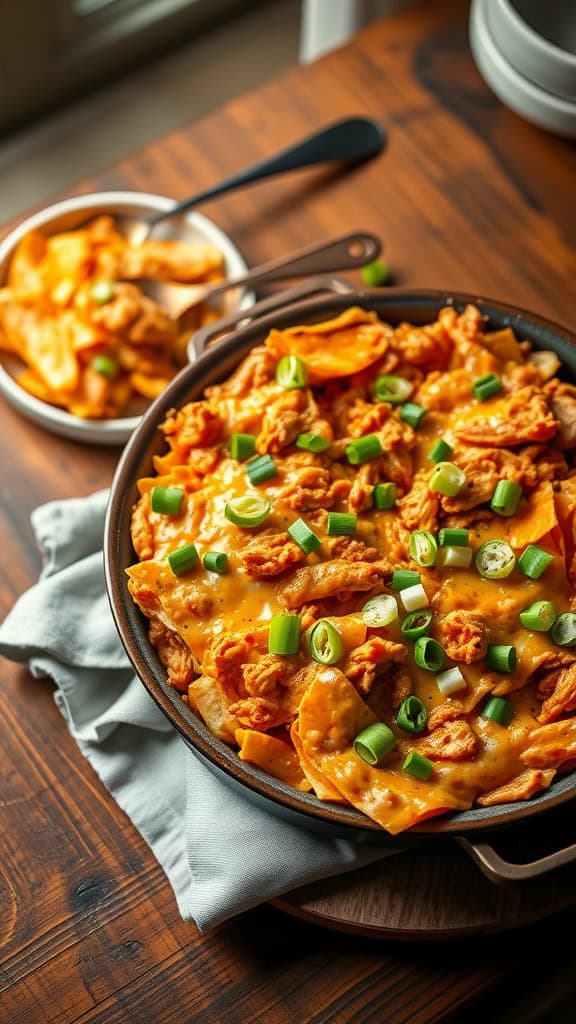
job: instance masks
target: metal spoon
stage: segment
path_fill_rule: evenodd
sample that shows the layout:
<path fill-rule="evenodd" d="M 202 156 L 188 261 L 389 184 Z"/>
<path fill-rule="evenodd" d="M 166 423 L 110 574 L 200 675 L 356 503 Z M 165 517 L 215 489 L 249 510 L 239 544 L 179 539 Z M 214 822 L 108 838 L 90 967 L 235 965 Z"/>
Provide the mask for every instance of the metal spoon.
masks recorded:
<path fill-rule="evenodd" d="M 190 209 L 212 198 L 271 176 L 328 162 L 357 163 L 377 155 L 385 145 L 386 137 L 380 125 L 371 118 L 353 117 L 336 122 L 275 155 L 245 169 L 219 183 L 175 204 L 169 209 L 132 223 L 130 230 L 130 240 L 132 244 L 139 244 L 148 238 L 153 228 L 163 221 Z"/>
<path fill-rule="evenodd" d="M 295 252 L 252 268 L 244 275 L 212 284 L 193 286 L 180 286 L 161 281 L 148 280 L 140 282 L 148 296 L 161 305 L 173 318 L 183 322 L 199 303 L 233 289 L 244 288 L 265 282 L 284 280 L 293 277 L 328 273 L 340 270 L 359 268 L 375 259 L 381 251 L 381 242 L 375 235 L 364 232 L 355 232 L 342 235 L 331 240 L 313 244 Z"/>

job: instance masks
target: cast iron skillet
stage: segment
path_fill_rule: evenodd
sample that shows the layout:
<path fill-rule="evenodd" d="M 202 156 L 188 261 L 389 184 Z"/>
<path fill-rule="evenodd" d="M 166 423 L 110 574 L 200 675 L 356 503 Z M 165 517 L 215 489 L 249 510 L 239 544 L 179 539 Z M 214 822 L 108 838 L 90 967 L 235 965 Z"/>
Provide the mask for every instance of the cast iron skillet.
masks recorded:
<path fill-rule="evenodd" d="M 270 329 L 326 319 L 355 304 L 376 312 L 384 321 L 423 324 L 433 321 L 442 307 L 452 304 L 460 312 L 469 301 L 477 305 L 493 330 L 511 326 L 520 338 L 530 340 L 535 348 L 553 350 L 562 361 L 564 377 L 576 380 L 576 335 L 555 324 L 527 312 L 472 295 L 431 291 L 375 290 L 356 292 L 343 280 L 321 278 L 277 294 L 242 312 L 200 330 L 189 345 L 190 362 L 151 406 L 125 448 L 113 482 L 106 523 L 105 566 L 108 593 L 117 628 L 134 669 L 169 721 L 207 766 L 248 797 L 264 804 L 267 810 L 309 829 L 332 832 L 363 843 L 405 846 L 453 837 L 463 846 L 489 878 L 500 883 L 535 877 L 576 858 L 576 844 L 528 864 L 511 864 L 502 860 L 485 839 L 488 831 L 535 819 L 576 796 L 576 779 L 574 773 L 563 776 L 546 791 L 528 801 L 488 808 L 477 808 L 433 819 L 394 838 L 356 809 L 320 802 L 315 796 L 295 790 L 240 759 L 226 744 L 216 739 L 166 682 L 166 675 L 147 636 L 147 621 L 129 597 L 124 570 L 135 561 L 129 530 L 131 510 L 137 497 L 136 480 L 152 474 L 152 456 L 164 450 L 165 441 L 157 428 L 170 408 L 201 398 L 205 388 L 227 377 L 253 346 L 262 342 Z M 206 347 L 225 331 L 230 332 L 216 345 Z"/>

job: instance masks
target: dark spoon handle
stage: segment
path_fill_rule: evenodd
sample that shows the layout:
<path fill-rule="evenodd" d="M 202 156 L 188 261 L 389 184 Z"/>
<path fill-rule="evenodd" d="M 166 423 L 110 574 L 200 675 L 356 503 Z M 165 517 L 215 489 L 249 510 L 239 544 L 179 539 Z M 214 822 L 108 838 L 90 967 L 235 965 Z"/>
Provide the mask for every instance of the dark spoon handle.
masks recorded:
<path fill-rule="evenodd" d="M 385 145 L 385 134 L 378 123 L 368 118 L 354 117 L 337 122 L 274 156 L 256 164 L 205 190 L 176 204 L 167 211 L 163 211 L 147 219 L 147 225 L 152 226 L 165 219 L 186 211 L 203 202 L 232 190 L 271 176 L 312 166 L 322 163 L 339 161 L 360 162 L 378 154 Z"/>

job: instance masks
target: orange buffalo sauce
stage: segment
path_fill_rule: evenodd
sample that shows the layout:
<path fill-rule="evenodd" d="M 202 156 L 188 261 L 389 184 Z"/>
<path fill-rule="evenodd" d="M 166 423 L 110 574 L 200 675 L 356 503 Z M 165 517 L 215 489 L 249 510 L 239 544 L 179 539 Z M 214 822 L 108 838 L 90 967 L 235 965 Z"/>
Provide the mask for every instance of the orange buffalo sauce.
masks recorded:
<path fill-rule="evenodd" d="M 150 635 L 171 681 L 216 736 L 238 749 L 240 756 L 297 789 L 312 789 L 319 799 L 353 805 L 394 835 L 435 814 L 527 798 L 550 785 L 558 768 L 575 758 L 576 650 L 570 634 L 525 627 L 519 614 L 537 602 L 552 602 L 556 615 L 570 613 L 574 603 L 576 389 L 554 377 L 558 363 L 541 352 L 536 360 L 510 329 L 490 333 L 474 306 L 459 315 L 449 307 L 431 325 L 390 327 L 356 307 L 327 323 L 272 332 L 266 346 L 254 350 L 227 381 L 208 389 L 203 400 L 171 412 L 162 426 L 168 448 L 155 462 L 156 475 L 139 481 L 140 498 L 133 510 L 132 537 L 138 560 L 128 570 L 130 593 L 151 622 Z M 396 570 L 417 571 L 431 617 L 426 634 L 442 646 L 445 662 L 437 672 L 417 664 L 414 642 L 400 628 L 411 607 L 393 584 Z M 451 446 L 448 460 L 464 474 L 457 493 L 446 494 L 429 486 L 435 467 L 428 455 L 439 439 Z M 477 552 L 489 540 L 510 544 L 516 564 L 504 578 L 486 578 L 476 565 Z M 359 732 L 382 722 L 391 732 L 390 750 L 374 764 L 367 763 L 354 746 Z M 471 564 L 462 567 L 445 564 L 440 529 L 464 529 Z M 298 617 L 297 646 L 282 654 L 270 642 L 270 620 L 284 614 Z M 249 434 L 255 459 L 264 456 L 271 473 L 252 482 L 250 462 L 230 455 L 233 434 Z M 382 593 L 397 601 L 398 618 L 380 627 L 361 613 L 366 601 Z M 264 517 L 255 525 L 238 523 L 226 508 L 249 494 L 264 502 Z M 431 565 L 419 565 L 411 555 L 411 535 L 425 529 L 440 545 Z M 530 544 L 551 555 L 550 563 L 536 579 L 521 571 L 517 562 Z M 495 489 L 503 480 L 514 484 L 517 503 L 503 515 L 491 508 Z M 177 488 L 182 498 L 176 513 L 154 510 L 154 489 Z M 404 403 L 379 401 L 379 377 L 400 377 Z M 310 633 L 320 621 L 333 631 L 328 664 L 324 664 Z M 415 733 L 401 712 L 410 695 L 423 703 L 425 724 Z M 193 544 L 199 559 L 177 576 L 169 556 Z M 275 374 L 280 360 L 294 356 L 298 372 L 294 387 Z M 473 385 L 488 373 L 498 380 L 495 395 L 479 400 Z M 215 551 L 227 554 L 226 572 L 206 570 L 202 556 Z M 306 550 L 291 531 L 300 519 L 316 538 Z M 493 661 L 492 648 L 513 648 L 511 671 Z M 457 669 L 459 689 L 443 693 L 442 673 Z M 411 754 L 425 760 L 425 776 L 417 777 L 405 766 Z M 379 508 L 379 487 L 393 484 L 392 508 Z M 372 437 L 370 455 L 355 460 L 355 444 Z M 345 533 L 333 532 L 333 513 L 349 516 Z M 490 699 L 499 698 L 504 717 L 487 717 Z M 319 442 L 320 451 L 305 446 L 311 435 Z"/>

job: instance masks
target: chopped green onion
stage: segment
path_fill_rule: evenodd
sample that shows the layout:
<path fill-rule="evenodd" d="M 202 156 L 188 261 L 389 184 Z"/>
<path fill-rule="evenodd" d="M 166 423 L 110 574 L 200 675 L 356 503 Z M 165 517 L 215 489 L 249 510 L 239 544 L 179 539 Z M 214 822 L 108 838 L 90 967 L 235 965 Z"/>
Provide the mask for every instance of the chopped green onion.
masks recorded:
<path fill-rule="evenodd" d="M 261 483 L 276 476 L 278 472 L 277 466 L 271 455 L 266 454 L 250 460 L 246 465 L 246 470 L 251 484 L 256 485 Z"/>
<path fill-rule="evenodd" d="M 394 570 L 391 583 L 391 589 L 394 591 L 400 591 L 406 588 L 411 587 L 421 582 L 421 577 L 419 572 L 411 570 Z"/>
<path fill-rule="evenodd" d="M 501 697 L 495 697 L 493 696 L 488 698 L 484 704 L 480 713 L 482 717 L 490 719 L 505 727 L 508 726 L 512 718 L 514 709 L 511 702 Z"/>
<path fill-rule="evenodd" d="M 301 433 L 295 439 L 295 444 L 298 448 L 315 453 L 320 453 L 326 450 L 330 445 L 330 441 L 318 434 L 312 433 Z"/>
<path fill-rule="evenodd" d="M 354 514 L 330 512 L 327 517 L 327 536 L 351 535 L 355 532 L 357 523 L 357 518 Z"/>
<path fill-rule="evenodd" d="M 404 771 L 417 778 L 424 781 L 428 780 L 431 776 L 434 769 L 434 765 L 432 761 L 415 751 L 410 752 L 403 763 L 402 767 Z"/>
<path fill-rule="evenodd" d="M 230 438 L 230 453 L 232 457 L 240 461 L 244 461 L 250 458 L 255 454 L 256 448 L 256 440 L 255 435 L 243 433 L 233 433 Z"/>
<path fill-rule="evenodd" d="M 439 462 L 431 474 L 429 482 L 429 486 L 431 490 L 449 497 L 457 496 L 461 491 L 465 485 L 466 479 L 464 472 L 452 462 Z"/>
<path fill-rule="evenodd" d="M 447 546 L 441 549 L 441 563 L 444 567 L 453 568 L 468 568 L 472 560 L 473 552 L 471 547 Z"/>
<path fill-rule="evenodd" d="M 404 618 L 401 624 L 400 630 L 403 637 L 409 640 L 416 640 L 421 637 L 425 636 L 428 632 L 433 618 L 433 614 L 429 609 L 424 611 L 417 611 L 410 614 Z"/>
<path fill-rule="evenodd" d="M 100 354 L 93 357 L 90 365 L 93 370 L 103 376 L 111 380 L 117 377 L 119 370 L 119 366 L 116 360 L 112 357 L 104 354 Z"/>
<path fill-rule="evenodd" d="M 99 305 L 104 305 L 111 301 L 114 295 L 114 284 L 112 281 L 104 280 L 100 280 L 94 282 L 90 290 L 90 296 L 93 302 Z"/>
<path fill-rule="evenodd" d="M 321 540 L 308 526 L 302 518 L 299 518 L 288 527 L 287 531 L 299 547 L 307 554 L 317 550 L 321 545 Z"/>
<path fill-rule="evenodd" d="M 427 710 L 423 702 L 416 696 L 410 694 L 401 704 L 398 710 L 396 718 L 396 722 L 399 727 L 408 732 L 417 733 L 422 732 L 427 724 L 428 716 Z"/>
<path fill-rule="evenodd" d="M 293 355 L 287 355 L 282 357 L 277 365 L 275 377 L 277 383 L 283 388 L 287 390 L 304 388 L 306 384 L 308 376 L 306 364 L 300 357 Z"/>
<path fill-rule="evenodd" d="M 487 374 L 475 380 L 473 384 L 473 392 L 478 401 L 484 402 L 498 393 L 502 388 L 502 382 L 498 376 L 494 374 Z"/>
<path fill-rule="evenodd" d="M 385 627 L 393 623 L 398 617 L 398 608 L 396 600 L 392 595 L 379 594 L 369 599 L 363 606 L 361 611 L 362 619 L 367 626 L 376 628 Z"/>
<path fill-rule="evenodd" d="M 551 628 L 556 618 L 556 610 L 554 604 L 550 601 L 546 600 L 542 600 L 533 603 L 519 613 L 519 618 L 523 626 L 528 629 L 539 632 L 548 632 Z"/>
<path fill-rule="evenodd" d="M 203 557 L 203 563 L 205 568 L 209 571 L 222 575 L 228 573 L 228 556 L 225 552 L 208 551 Z"/>
<path fill-rule="evenodd" d="M 420 610 L 429 606 L 429 600 L 425 590 L 422 584 L 417 584 L 401 590 L 400 597 L 407 613 L 409 613 Z"/>
<path fill-rule="evenodd" d="M 376 378 L 374 389 L 375 397 L 378 402 L 386 402 L 393 405 L 402 404 L 410 397 L 413 389 L 412 383 L 406 379 L 398 376 L 388 375 L 381 375 Z"/>
<path fill-rule="evenodd" d="M 491 504 L 491 509 L 498 514 L 505 517 L 513 516 L 517 511 L 522 495 L 522 489 L 520 485 L 514 481 L 506 480 L 501 480 L 497 484 L 492 497 Z"/>
<path fill-rule="evenodd" d="M 396 501 L 397 491 L 396 484 L 392 482 L 376 484 L 372 493 L 372 498 L 373 506 L 379 510 L 388 510 L 394 507 Z"/>
<path fill-rule="evenodd" d="M 448 460 L 453 453 L 453 447 L 443 439 L 439 439 L 433 446 L 427 456 L 428 460 L 434 463 L 437 463 Z"/>
<path fill-rule="evenodd" d="M 438 672 L 443 667 L 445 660 L 445 652 L 442 646 L 437 641 L 430 637 L 426 636 L 422 636 L 416 640 L 414 647 L 414 659 L 417 666 L 428 671 Z"/>
<path fill-rule="evenodd" d="M 415 530 L 410 537 L 409 548 L 412 559 L 418 564 L 423 567 L 429 567 L 434 565 L 436 561 L 438 552 L 438 548 L 436 540 L 433 534 L 427 530 Z"/>
<path fill-rule="evenodd" d="M 194 544 L 188 544 L 169 553 L 168 557 L 168 561 L 174 575 L 179 576 L 183 575 L 188 572 L 198 564 L 199 556 L 196 548 Z"/>
<path fill-rule="evenodd" d="M 360 465 L 377 457 L 382 454 L 382 446 L 377 434 L 368 434 L 353 440 L 345 447 L 345 453 L 349 463 L 352 465 Z"/>
<path fill-rule="evenodd" d="M 268 650 L 270 654 L 279 655 L 294 655 L 298 653 L 300 641 L 300 631 L 301 627 L 300 616 L 296 615 L 285 614 L 272 616 L 269 627 Z"/>
<path fill-rule="evenodd" d="M 554 642 L 560 646 L 565 647 L 571 647 L 576 646 L 576 612 L 562 612 L 556 619 L 551 630 L 551 637 Z"/>
<path fill-rule="evenodd" d="M 512 645 L 490 645 L 487 649 L 486 659 L 488 667 L 493 670 L 505 674 L 510 674 L 515 670 L 517 662 L 517 657 L 516 648 Z"/>
<path fill-rule="evenodd" d="M 168 515 L 176 515 L 180 513 L 181 508 L 184 497 L 184 489 L 172 486 L 166 487 L 157 486 L 152 489 L 151 498 L 151 507 L 153 512 Z"/>
<path fill-rule="evenodd" d="M 400 406 L 400 418 L 414 429 L 417 430 L 422 422 L 428 410 L 414 403 L 406 402 Z"/>
<path fill-rule="evenodd" d="M 536 545 L 530 544 L 526 548 L 522 553 L 518 560 L 518 567 L 522 573 L 532 579 L 538 579 L 553 560 L 553 555 L 544 550 Z"/>
<path fill-rule="evenodd" d="M 445 696 L 450 696 L 455 693 L 467 688 L 467 683 L 460 669 L 456 666 L 451 668 L 436 676 L 436 683 L 439 691 Z"/>
<path fill-rule="evenodd" d="M 225 505 L 224 516 L 235 525 L 246 528 L 257 527 L 266 519 L 271 510 L 271 502 L 257 493 L 243 495 L 237 498 L 233 498 Z"/>
<path fill-rule="evenodd" d="M 378 258 L 362 267 L 361 272 L 362 280 L 367 287 L 377 287 L 385 284 L 389 277 L 389 268 L 387 263 L 382 258 Z"/>
<path fill-rule="evenodd" d="M 469 542 L 469 530 L 462 528 L 442 528 L 439 532 L 439 544 L 441 547 L 448 546 L 467 546 Z"/>
<path fill-rule="evenodd" d="M 475 564 L 480 574 L 486 579 L 504 579 L 513 571 L 516 561 L 513 549 L 505 540 L 493 539 L 482 544 L 476 553 Z"/>
<path fill-rule="evenodd" d="M 342 638 L 337 628 L 327 620 L 319 620 L 308 630 L 308 640 L 310 652 L 313 659 L 321 664 L 330 665 L 335 664 L 342 659 L 344 651 Z"/>
<path fill-rule="evenodd" d="M 359 733 L 353 741 L 353 748 L 356 754 L 371 766 L 378 766 L 396 745 L 396 739 L 391 729 L 383 723 L 378 722 L 370 725 Z"/>

